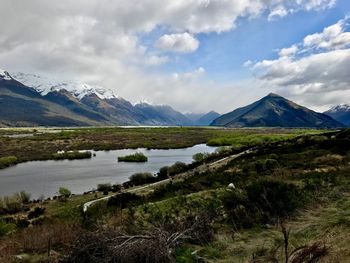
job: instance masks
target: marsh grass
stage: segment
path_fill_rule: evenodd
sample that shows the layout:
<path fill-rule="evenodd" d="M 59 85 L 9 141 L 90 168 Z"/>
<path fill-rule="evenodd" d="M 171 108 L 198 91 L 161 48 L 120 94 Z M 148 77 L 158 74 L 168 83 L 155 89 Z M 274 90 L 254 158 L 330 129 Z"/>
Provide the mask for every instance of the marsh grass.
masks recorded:
<path fill-rule="evenodd" d="M 118 162 L 146 162 L 148 161 L 148 157 L 143 154 L 144 153 L 138 152 L 133 154 L 121 157 L 118 157 Z"/>
<path fill-rule="evenodd" d="M 84 159 L 88 159 L 92 157 L 92 153 L 89 151 L 82 152 L 76 151 L 68 151 L 70 152 L 57 153 L 53 154 L 52 157 L 53 160 L 62 160 L 69 159 L 67 160 Z"/>

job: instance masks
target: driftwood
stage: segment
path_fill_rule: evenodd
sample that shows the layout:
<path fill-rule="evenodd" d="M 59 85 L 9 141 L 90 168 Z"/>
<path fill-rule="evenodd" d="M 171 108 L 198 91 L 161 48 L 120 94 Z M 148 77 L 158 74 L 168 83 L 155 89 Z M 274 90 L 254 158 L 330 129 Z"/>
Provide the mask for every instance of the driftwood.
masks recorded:
<path fill-rule="evenodd" d="M 63 263 L 83 263 L 87 262 L 112 263 L 126 262 L 130 263 L 145 262 L 163 263 L 176 261 L 174 255 L 177 247 L 186 242 L 190 242 L 199 243 L 209 241 L 212 235 L 211 231 L 208 227 L 210 222 L 207 218 L 196 218 L 188 228 L 188 224 L 179 226 L 175 224 L 169 229 L 169 226 L 153 227 L 152 229 L 139 234 L 132 234 L 122 233 L 115 230 L 108 230 L 93 232 L 86 232 L 80 235 L 77 239 L 69 254 L 60 261 Z"/>

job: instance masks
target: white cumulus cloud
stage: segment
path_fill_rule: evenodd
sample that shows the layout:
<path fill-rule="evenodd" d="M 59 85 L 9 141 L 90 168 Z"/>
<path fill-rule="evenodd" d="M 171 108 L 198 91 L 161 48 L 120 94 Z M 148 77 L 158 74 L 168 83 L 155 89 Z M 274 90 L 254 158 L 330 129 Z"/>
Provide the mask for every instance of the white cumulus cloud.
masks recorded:
<path fill-rule="evenodd" d="M 190 34 L 186 32 L 185 33 L 171 34 L 166 34 L 160 37 L 156 43 L 155 44 L 156 47 L 162 50 L 167 51 L 186 53 L 193 52 L 197 49 L 199 45 L 199 41 Z"/>
<path fill-rule="evenodd" d="M 141 37 L 159 28 L 168 33 L 159 39 L 160 48 L 177 52 L 194 52 L 198 47 L 197 34 L 226 32 L 234 29 L 238 19 L 252 19 L 270 14 L 278 17 L 302 10 L 313 10 L 330 8 L 336 0 L 164 0 L 117 0 L 111 1 L 89 0 L 62 0 L 58 1 L 38 0 L 25 1 L 21 0 L 0 0 L 0 66 L 7 70 L 43 74 L 64 79 L 73 79 L 114 89 L 118 94 L 131 100 L 150 97 L 156 102 L 167 103 L 184 110 L 191 111 L 191 107 L 206 109 L 215 96 L 218 109 L 224 107 L 224 99 L 228 101 L 231 93 L 228 87 L 212 92 L 201 83 L 184 83 L 173 79 L 172 74 L 158 73 L 151 76 L 149 68 L 166 63 L 170 59 L 153 51 L 152 43 L 144 44 Z M 347 35 L 343 34 L 332 44 L 340 46 L 347 41 Z M 203 95 L 198 103 L 198 93 Z M 187 93 L 184 101 L 184 89 Z"/>
<path fill-rule="evenodd" d="M 263 60 L 255 63 L 252 67 L 259 81 L 261 86 L 269 86 L 279 90 L 283 93 L 289 94 L 290 96 L 301 97 L 303 102 L 307 105 L 315 105 L 320 107 L 326 104 L 342 103 L 345 99 L 350 99 L 350 76 L 349 72 L 350 64 L 350 41 L 346 38 L 350 33 L 345 31 L 345 20 L 341 20 L 335 24 L 325 28 L 321 33 L 316 33 L 305 37 L 303 43 L 298 43 L 289 48 L 281 49 L 279 53 L 279 58 L 272 60 Z M 297 51 L 299 55 L 295 55 Z"/>

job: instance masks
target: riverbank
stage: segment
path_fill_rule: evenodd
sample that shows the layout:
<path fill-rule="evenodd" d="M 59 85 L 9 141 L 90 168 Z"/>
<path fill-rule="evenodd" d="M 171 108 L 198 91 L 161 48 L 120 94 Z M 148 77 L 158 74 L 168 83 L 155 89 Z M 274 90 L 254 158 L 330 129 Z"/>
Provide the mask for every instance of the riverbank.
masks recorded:
<path fill-rule="evenodd" d="M 105 151 L 132 148 L 163 149 L 177 149 L 189 147 L 199 144 L 207 144 L 213 146 L 221 146 L 232 145 L 237 147 L 245 145 L 255 145 L 267 142 L 284 140 L 305 134 L 313 134 L 323 132 L 319 130 L 295 129 L 235 129 L 215 128 L 189 127 L 172 127 L 152 128 L 144 127 L 140 128 L 112 127 L 95 128 L 91 127 L 85 128 L 47 129 L 39 128 L 18 128 L 0 129 L 0 158 L 12 156 L 17 158 L 16 163 L 41 160 L 52 160 L 55 153 L 62 151 L 75 151 L 86 150 Z"/>

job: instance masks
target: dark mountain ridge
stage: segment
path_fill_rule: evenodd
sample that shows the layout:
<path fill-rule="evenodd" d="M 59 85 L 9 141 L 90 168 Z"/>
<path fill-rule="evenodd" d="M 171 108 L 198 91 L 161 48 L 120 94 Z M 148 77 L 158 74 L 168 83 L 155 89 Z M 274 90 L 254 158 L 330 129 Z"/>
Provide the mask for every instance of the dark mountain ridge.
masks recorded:
<path fill-rule="evenodd" d="M 240 128 L 241 127 L 289 127 L 293 128 L 297 127 L 314 128 L 332 128 L 343 127 L 344 125 L 330 117 L 324 114 L 313 111 L 305 107 L 301 106 L 274 93 L 270 93 L 269 95 L 247 106 L 239 108 L 216 119 L 210 124 L 213 126 L 220 126 Z"/>

